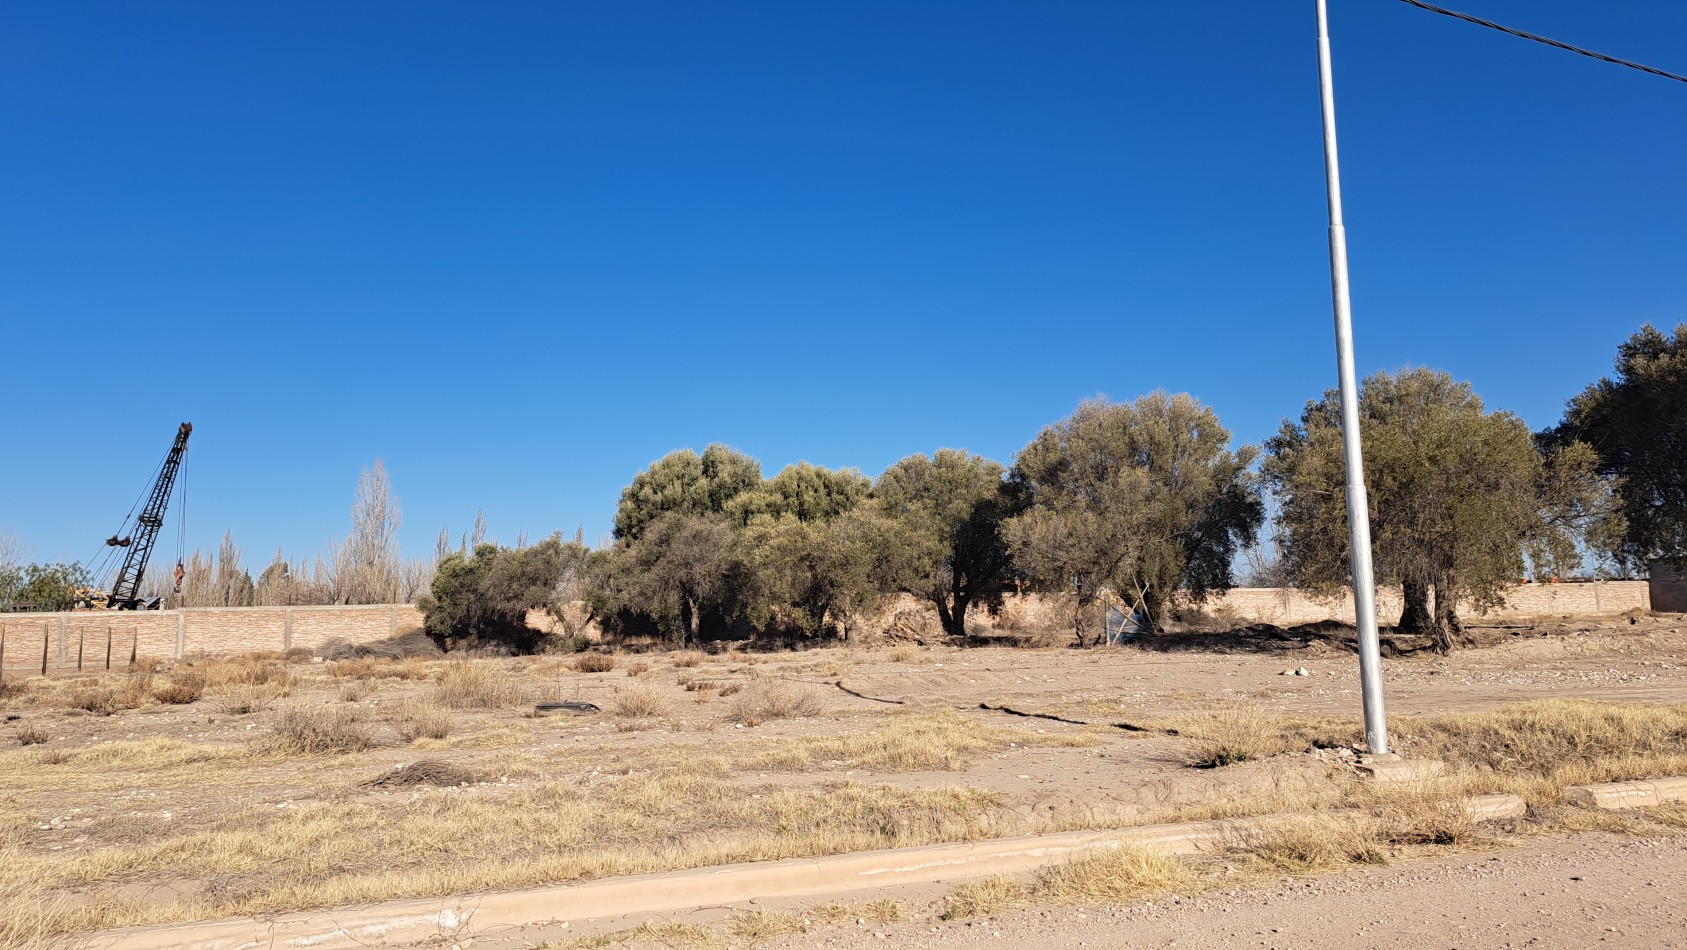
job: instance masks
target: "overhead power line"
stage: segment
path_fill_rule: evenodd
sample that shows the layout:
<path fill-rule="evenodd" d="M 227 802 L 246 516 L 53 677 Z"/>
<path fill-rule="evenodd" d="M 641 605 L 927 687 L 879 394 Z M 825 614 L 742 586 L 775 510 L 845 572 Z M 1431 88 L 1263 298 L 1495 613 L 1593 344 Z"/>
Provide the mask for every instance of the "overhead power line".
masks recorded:
<path fill-rule="evenodd" d="M 1545 37 L 1512 28 L 1467 14 L 1446 9 L 1418 0 L 1401 0 L 1401 2 L 1428 11 L 1450 17 L 1525 39 L 1605 62 L 1630 68 L 1687 84 L 1687 77 L 1631 61 L 1588 50 Z"/>

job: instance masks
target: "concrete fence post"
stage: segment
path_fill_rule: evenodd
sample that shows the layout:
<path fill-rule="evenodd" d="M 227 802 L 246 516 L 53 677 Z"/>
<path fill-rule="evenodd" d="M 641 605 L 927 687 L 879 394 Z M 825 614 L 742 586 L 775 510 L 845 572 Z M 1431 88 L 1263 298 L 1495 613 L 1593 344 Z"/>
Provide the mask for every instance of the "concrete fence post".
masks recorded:
<path fill-rule="evenodd" d="M 398 622 L 397 607 L 393 606 L 389 608 L 389 636 L 395 635 L 398 627 Z"/>
<path fill-rule="evenodd" d="M 292 615 L 292 607 L 287 605 L 284 609 L 283 640 L 283 651 L 292 649 L 293 632 Z"/>
<path fill-rule="evenodd" d="M 178 608 L 175 657 L 179 659 L 184 658 L 186 645 L 185 632 L 185 624 L 186 608 Z"/>
<path fill-rule="evenodd" d="M 58 618 L 58 665 L 63 666 L 68 665 L 68 618 L 61 614 Z"/>

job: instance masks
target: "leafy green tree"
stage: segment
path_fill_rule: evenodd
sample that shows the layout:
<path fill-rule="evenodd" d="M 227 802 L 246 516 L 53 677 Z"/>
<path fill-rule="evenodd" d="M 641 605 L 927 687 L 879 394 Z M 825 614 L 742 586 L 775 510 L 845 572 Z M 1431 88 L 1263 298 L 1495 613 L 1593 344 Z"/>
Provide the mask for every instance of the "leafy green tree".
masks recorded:
<path fill-rule="evenodd" d="M 752 580 L 735 543 L 733 531 L 723 515 L 715 513 L 694 514 L 670 510 L 643 525 L 638 540 L 617 547 L 612 568 L 613 606 L 647 614 L 682 645 L 699 642 L 703 621 L 708 615 L 731 616 L 748 600 L 744 593 Z"/>
<path fill-rule="evenodd" d="M 622 493 L 614 521 L 614 535 L 617 540 L 637 541 L 649 525 L 663 514 L 699 515 L 724 513 L 729 503 L 739 495 L 761 485 L 762 477 L 758 461 L 722 445 L 713 443 L 700 455 L 689 449 L 678 450 L 665 456 L 637 475 Z"/>
<path fill-rule="evenodd" d="M 1438 650 L 1448 651 L 1461 627 L 1456 605 L 1470 598 L 1478 608 L 1500 602 L 1504 586 L 1522 577 L 1524 547 L 1543 530 L 1541 487 L 1546 471 L 1526 424 L 1509 412 L 1488 412 L 1468 384 L 1426 368 L 1371 375 L 1362 386 L 1359 409 L 1377 580 L 1402 586 L 1405 603 L 1399 626 L 1406 631 L 1432 633 Z M 1298 424 L 1287 421 L 1268 443 L 1263 473 L 1280 501 L 1279 530 L 1289 570 L 1298 586 L 1332 592 L 1350 582 L 1339 394 L 1331 389 L 1318 401 L 1308 403 Z"/>
<path fill-rule="evenodd" d="M 540 633 L 526 624 L 529 611 L 556 608 L 554 595 L 572 562 L 579 557 L 573 546 L 556 534 L 525 548 L 509 549 L 492 544 L 480 544 L 468 558 L 459 553 L 448 554 L 438 565 L 428 594 L 420 600 L 426 631 L 444 647 L 458 641 L 497 641 L 527 652 L 539 641 Z"/>
<path fill-rule="evenodd" d="M 884 577 L 891 587 L 930 601 L 936 607 L 944 632 L 953 638 L 966 636 L 965 616 L 972 605 L 997 605 L 1012 571 L 1011 559 L 1001 533 L 1001 522 L 1015 513 L 1014 498 L 1004 482 L 1005 470 L 1000 464 L 960 450 L 942 449 L 930 457 L 918 454 L 902 459 L 881 475 L 873 491 L 878 510 L 896 524 L 885 549 Z"/>
<path fill-rule="evenodd" d="M 1019 566 L 1044 588 L 1076 593 L 1075 627 L 1085 607 L 1106 588 L 1142 606 L 1156 625 L 1163 623 L 1171 595 L 1180 589 L 1197 598 L 1233 586 L 1231 565 L 1239 549 L 1254 542 L 1264 514 L 1257 481 L 1250 471 L 1258 449 L 1229 450 L 1230 436 L 1212 411 L 1187 395 L 1156 392 L 1127 405 L 1087 400 L 1071 417 L 1044 429 L 1019 455 L 1012 479 L 1030 507 L 1007 522 L 1005 531 Z"/>
<path fill-rule="evenodd" d="M 78 562 L 66 563 L 44 563 L 24 565 L 18 572 L 14 585 L 13 603 L 28 604 L 35 611 L 61 611 L 70 609 L 77 601 L 76 590 L 91 586 L 91 574 Z"/>
<path fill-rule="evenodd" d="M 859 507 L 825 520 L 804 520 L 791 513 L 779 517 L 759 516 L 741 533 L 741 545 L 751 559 L 761 591 L 771 603 L 779 605 L 788 620 L 813 637 L 822 635 L 830 622 L 847 637 L 847 617 L 871 609 L 882 601 L 884 553 L 894 536 L 896 526 L 874 511 Z"/>
<path fill-rule="evenodd" d="M 818 523 L 830 521 L 860 505 L 871 492 L 872 482 L 854 469 L 833 470 L 800 461 L 785 468 L 773 477 L 735 496 L 724 506 L 732 521 L 744 526 L 759 518 L 780 518 L 788 516 L 804 523 Z"/>
<path fill-rule="evenodd" d="M 1597 454 L 1597 469 L 1617 491 L 1623 517 L 1614 553 L 1633 566 L 1655 558 L 1687 559 L 1687 326 L 1684 322 L 1669 335 L 1647 324 L 1619 347 L 1614 377 L 1602 378 L 1569 401 L 1562 423 L 1544 435 L 1549 443 L 1562 448 L 1583 441 Z"/>

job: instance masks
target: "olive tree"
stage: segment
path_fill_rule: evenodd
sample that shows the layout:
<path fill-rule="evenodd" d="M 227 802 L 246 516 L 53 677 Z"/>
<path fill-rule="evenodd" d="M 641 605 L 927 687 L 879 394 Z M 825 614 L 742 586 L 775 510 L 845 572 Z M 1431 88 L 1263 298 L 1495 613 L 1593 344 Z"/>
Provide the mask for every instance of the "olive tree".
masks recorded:
<path fill-rule="evenodd" d="M 1563 448 L 1582 441 L 1596 454 L 1596 467 L 1620 500 L 1621 520 L 1608 522 L 1612 551 L 1629 565 L 1640 565 L 1653 558 L 1687 558 L 1687 326 L 1684 322 L 1669 335 L 1647 324 L 1619 347 L 1614 377 L 1602 378 L 1569 401 L 1561 424 L 1544 435 L 1549 444 Z"/>
<path fill-rule="evenodd" d="M 689 449 L 678 450 L 665 456 L 637 475 L 622 493 L 614 521 L 614 537 L 618 540 L 637 541 L 651 523 L 664 514 L 672 513 L 686 515 L 723 514 L 736 496 L 762 485 L 761 465 L 754 459 L 720 444 L 712 444 L 700 455 Z"/>
<path fill-rule="evenodd" d="M 874 486 L 874 504 L 895 526 L 886 541 L 883 575 L 890 587 L 929 601 L 935 606 L 946 635 L 964 637 L 966 613 L 972 605 L 1000 603 L 1004 583 L 1011 578 L 1011 559 L 1001 533 L 1002 520 L 1015 513 L 1014 498 L 1005 482 L 1006 469 L 998 463 L 961 450 L 941 449 L 932 456 L 918 454 L 902 459 L 884 472 Z"/>
<path fill-rule="evenodd" d="M 1359 412 L 1377 580 L 1401 586 L 1405 603 L 1399 625 L 1403 631 L 1432 633 L 1438 650 L 1448 651 L 1461 627 L 1456 605 L 1466 598 L 1480 608 L 1501 601 L 1504 587 L 1522 577 L 1524 546 L 1542 532 L 1541 486 L 1546 470 L 1529 430 L 1519 417 L 1503 411 L 1489 412 L 1470 386 L 1440 372 L 1422 368 L 1374 374 L 1362 383 Z M 1298 586 L 1332 592 L 1351 582 L 1338 391 L 1329 390 L 1322 399 L 1307 404 L 1298 422 L 1286 421 L 1267 445 L 1263 472 L 1280 504 L 1278 527 L 1289 572 Z"/>
<path fill-rule="evenodd" d="M 1163 623 L 1172 593 L 1182 590 L 1197 599 L 1234 585 L 1231 565 L 1239 549 L 1253 543 L 1264 515 L 1257 480 L 1249 470 L 1258 454 L 1255 446 L 1229 449 L 1230 435 L 1213 412 L 1188 395 L 1157 392 L 1123 405 L 1097 400 L 1083 402 L 1070 418 L 1046 427 L 1018 456 L 1012 478 L 1029 507 L 1006 522 L 1004 529 L 1018 565 L 1042 588 L 1076 593 L 1075 627 L 1081 623 L 1082 608 L 1108 589 L 1141 605 L 1155 626 Z"/>
<path fill-rule="evenodd" d="M 455 641 L 498 641 L 522 650 L 531 650 L 541 634 L 526 623 L 530 611 L 557 608 L 553 597 L 570 565 L 578 561 L 582 551 L 555 534 L 533 545 L 512 549 L 482 543 L 468 556 L 451 552 L 439 563 L 430 586 L 430 592 L 419 600 L 426 631 L 444 647 Z"/>

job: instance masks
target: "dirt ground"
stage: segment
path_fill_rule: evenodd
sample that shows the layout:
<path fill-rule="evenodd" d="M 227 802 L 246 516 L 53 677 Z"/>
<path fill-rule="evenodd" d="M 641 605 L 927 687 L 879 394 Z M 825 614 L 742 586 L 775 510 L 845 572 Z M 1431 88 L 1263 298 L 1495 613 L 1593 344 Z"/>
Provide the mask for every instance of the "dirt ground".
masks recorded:
<path fill-rule="evenodd" d="M 287 693 L 243 714 L 221 686 L 186 704 L 148 702 L 104 716 L 65 707 L 99 678 L 61 675 L 0 700 L 0 857 L 77 909 L 88 928 L 492 888 L 703 864 L 1215 815 L 1248 796 L 1317 802 L 1353 778 L 1342 749 L 1302 750 L 1220 768 L 1193 768 L 1193 719 L 1230 709 L 1270 716 L 1334 717 L 1358 738 L 1356 657 L 1338 630 L 1299 635 L 1188 634 L 1093 650 L 923 647 L 617 657 L 613 670 L 580 673 L 569 656 L 474 660 L 510 689 L 479 705 L 452 706 L 447 737 L 403 737 L 408 708 L 433 703 L 451 659 L 330 663 L 294 657 Z M 1474 628 L 1478 645 L 1446 657 L 1421 654 L 1384 658 L 1388 712 L 1408 718 L 1538 699 L 1582 698 L 1652 704 L 1687 703 L 1687 617 L 1666 615 Z M 1343 941 L 1314 922 L 1335 910 L 1294 886 L 1200 898 L 1199 926 L 1174 904 L 1107 909 L 1145 929 L 1140 943 L 1118 941 L 1092 912 L 1029 909 L 1004 918 L 987 939 L 1031 946 L 1074 946 L 1070 932 L 1094 946 L 1431 946 L 1382 942 L 1383 929 Z M 1495 864 L 1509 873 L 1607 854 L 1606 870 L 1681 882 L 1680 842 L 1540 841 Z M 345 710 L 370 746 L 345 753 L 286 754 L 269 747 L 290 709 Z M 371 785 L 372 780 L 419 761 L 463 769 L 465 781 L 443 787 Z M 582 810 L 574 826 L 488 829 L 541 799 Z M 1266 921 L 1289 893 L 1307 918 L 1283 941 L 1215 921 Z M 1442 865 L 1388 869 L 1318 885 L 1361 895 Z M 801 708 L 788 718 L 758 715 L 743 699 L 773 685 L 798 691 Z M 1438 859 L 1463 889 L 1502 887 L 1486 865 L 1463 880 L 1461 858 Z M 535 715 L 535 701 L 592 702 L 595 716 Z M 1446 946 L 1508 946 L 1478 921 Z M 978 922 L 941 925 L 930 941 L 985 939 Z M 788 946 L 851 945 L 862 933 L 815 931 Z M 1523 924 L 1534 918 L 1493 891 L 1492 920 Z M 890 945 L 919 945 L 912 930 L 884 926 Z M 1535 945 L 1568 946 L 1566 931 L 1541 932 Z M 541 867 L 539 851 L 567 853 L 571 864 Z M 663 799 L 677 790 L 708 808 Z M 338 835 L 333 822 L 355 824 L 358 835 Z M 264 840 L 288 843 L 260 860 Z M 194 666 L 156 673 L 160 685 Z M 1422 900 L 1434 904 L 1431 883 L 1419 883 Z"/>

